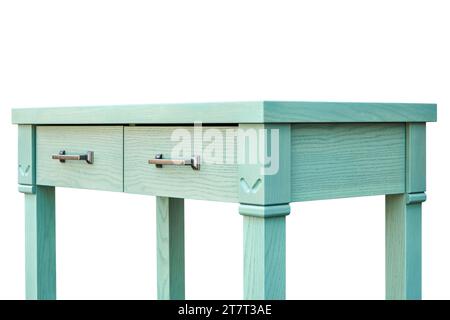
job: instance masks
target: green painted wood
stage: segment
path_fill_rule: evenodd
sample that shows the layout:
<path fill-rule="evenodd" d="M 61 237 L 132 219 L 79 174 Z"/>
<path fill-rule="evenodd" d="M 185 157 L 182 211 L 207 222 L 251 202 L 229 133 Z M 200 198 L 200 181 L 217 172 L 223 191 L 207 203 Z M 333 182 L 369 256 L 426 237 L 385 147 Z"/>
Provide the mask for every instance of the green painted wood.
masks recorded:
<path fill-rule="evenodd" d="M 239 211 L 241 215 L 257 217 L 263 217 L 267 218 L 272 217 L 287 216 L 290 212 L 290 204 L 268 205 L 252 205 L 240 204 Z"/>
<path fill-rule="evenodd" d="M 158 291 L 159 299 L 184 299 L 184 205 L 183 198 L 239 202 L 244 221 L 244 298 L 249 299 L 285 299 L 285 215 L 289 214 L 289 202 L 357 196 L 386 194 L 386 297 L 390 299 L 421 299 L 421 204 L 425 199 L 425 122 L 436 121 L 436 104 L 299 102 L 261 101 L 254 102 L 143 105 L 28 109 L 15 109 L 12 113 L 12 122 L 19 125 L 19 190 L 26 195 L 26 245 L 27 299 L 56 299 L 54 224 L 54 186 L 73 187 L 157 195 Z M 169 154 L 175 144 L 169 137 L 175 127 L 141 127 L 134 124 L 189 125 L 198 122 L 209 124 L 219 131 L 237 128 L 220 126 L 238 124 L 240 129 L 280 129 L 280 170 L 271 176 L 255 164 L 202 164 L 201 171 L 193 171 L 188 167 L 165 167 L 159 170 L 146 162 L 157 153 Z M 49 157 L 63 148 L 69 153 L 95 152 L 95 165 L 70 161 L 63 164 Z M 238 156 L 250 152 L 239 140 L 237 150 L 226 149 L 225 154 L 236 151 Z M 273 153 L 272 143 L 265 143 L 262 153 Z M 78 126 L 40 126 L 53 124 Z"/>
<path fill-rule="evenodd" d="M 292 126 L 292 144 L 291 148 L 292 174 L 292 201 L 301 201 L 349 197 L 403 193 L 405 189 L 405 124 L 386 123 L 384 124 L 300 124 Z"/>
<path fill-rule="evenodd" d="M 37 126 L 37 183 L 43 185 L 113 191 L 123 191 L 123 126 Z M 84 154 L 88 151 L 94 151 L 94 164 L 89 164 L 85 161 L 68 161 L 64 163 L 51 159 L 51 154 L 57 154 L 63 148 L 67 154 Z"/>
<path fill-rule="evenodd" d="M 240 124 L 238 129 L 242 132 L 238 134 L 238 145 L 239 173 L 238 177 L 239 189 L 239 202 L 242 203 L 264 205 L 289 203 L 291 199 L 291 159 L 290 155 L 291 147 L 291 124 Z M 270 157 L 270 161 L 265 161 L 260 154 L 266 155 Z"/>
<path fill-rule="evenodd" d="M 386 299 L 392 300 L 415 299 L 421 299 L 421 202 L 415 202 L 407 204 L 407 194 L 386 195 Z"/>
<path fill-rule="evenodd" d="M 25 259 L 26 281 L 26 299 L 56 299 L 56 262 L 55 239 L 55 187 L 36 186 L 36 190 L 35 194 L 25 194 L 25 244 L 26 254 Z"/>
<path fill-rule="evenodd" d="M 278 300 L 285 299 L 286 283 L 286 251 L 285 216 L 267 217 L 258 217 L 245 215 L 245 210 L 242 212 L 244 221 L 244 299 L 257 300 L 263 299 L 272 300 Z"/>
<path fill-rule="evenodd" d="M 420 203 L 426 201 L 426 195 L 424 192 L 420 192 L 418 193 L 414 193 L 406 194 L 406 203 L 409 204 Z"/>
<path fill-rule="evenodd" d="M 412 193 L 417 192 L 422 192 L 426 190 L 426 127 L 425 123 L 408 123 L 406 126 L 406 151 L 407 155 L 406 168 L 407 172 L 406 179 L 406 192 Z"/>
<path fill-rule="evenodd" d="M 282 101 L 265 101 L 264 122 L 288 122 L 292 123 L 323 122 L 327 123 L 331 122 L 432 122 L 436 121 L 436 104 L 387 103 L 370 103 L 348 102 L 304 102 Z"/>
<path fill-rule="evenodd" d="M 193 103 L 171 104 L 132 105 L 116 106 L 67 107 L 61 108 L 35 108 L 13 109 L 12 114 L 13 123 L 65 124 L 183 124 L 191 124 L 195 122 L 214 123 L 263 122 L 263 102 L 226 102 L 224 103 Z"/>
<path fill-rule="evenodd" d="M 210 123 L 278 123 L 331 122 L 421 122 L 436 121 L 436 104 L 387 103 L 309 102 L 258 101 L 254 102 L 195 103 L 185 104 L 165 104 L 110 106 L 74 107 L 56 108 L 34 108 L 12 109 L 12 122 L 18 124 L 169 124 L 178 123 L 185 124 L 197 122 Z"/>
<path fill-rule="evenodd" d="M 170 158 L 174 147 L 180 144 L 178 140 L 172 142 L 171 137 L 175 130 L 181 130 L 189 134 L 191 141 L 187 145 L 191 148 L 189 154 L 201 154 L 200 151 L 194 151 L 194 141 L 200 141 L 201 135 L 194 134 L 194 127 L 155 127 L 138 126 L 134 127 L 125 127 L 124 182 L 124 189 L 126 193 L 131 193 L 194 199 L 233 202 L 237 202 L 238 195 L 237 182 L 237 166 L 234 155 L 231 163 L 227 163 L 226 159 L 219 163 L 205 162 L 201 155 L 201 166 L 199 171 L 193 169 L 189 166 L 165 166 L 158 168 L 154 165 L 148 164 L 148 160 L 154 158 L 156 154 L 161 154 L 165 157 Z M 234 153 L 233 143 L 234 136 L 227 135 L 226 131 L 236 129 L 236 127 L 213 127 L 225 137 L 223 143 L 224 155 Z M 204 141 L 204 150 L 209 145 Z M 205 127 L 203 131 L 209 129 Z"/>
<path fill-rule="evenodd" d="M 244 299 L 285 299 L 285 283 L 286 279 L 285 270 L 285 216 L 290 213 L 289 203 L 291 196 L 290 186 L 291 168 L 290 154 L 291 146 L 291 124 L 240 124 L 238 136 L 239 188 L 239 211 L 244 217 Z M 263 160 L 267 156 L 271 161 Z"/>
<path fill-rule="evenodd" d="M 31 125 L 19 125 L 18 128 L 18 184 L 26 184 L 30 185 L 35 184 L 36 171 L 35 158 L 35 126 Z"/>
<path fill-rule="evenodd" d="M 405 161 L 406 165 L 405 171 L 406 189 L 405 194 L 386 196 L 386 299 L 421 299 L 421 208 L 422 202 L 426 200 L 426 129 L 424 123 L 407 123 L 406 128 L 406 142 L 405 149 L 406 157 Z"/>
<path fill-rule="evenodd" d="M 156 197 L 157 237 L 157 295 L 159 300 L 179 300 L 185 298 L 185 256 L 184 249 L 184 199 L 163 197 Z"/>
<path fill-rule="evenodd" d="M 19 183 L 18 190 L 19 192 L 24 193 L 35 194 L 36 192 L 36 186 L 34 185 L 20 185 Z"/>

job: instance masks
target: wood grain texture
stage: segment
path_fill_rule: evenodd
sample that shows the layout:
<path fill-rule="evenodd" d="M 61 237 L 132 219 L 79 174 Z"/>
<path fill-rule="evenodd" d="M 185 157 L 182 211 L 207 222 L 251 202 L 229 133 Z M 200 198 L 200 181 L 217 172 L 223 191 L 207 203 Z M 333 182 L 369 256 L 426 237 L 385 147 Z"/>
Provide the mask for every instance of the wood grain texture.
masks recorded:
<path fill-rule="evenodd" d="M 417 192 L 424 192 L 426 189 L 426 123 L 408 123 L 406 126 L 406 151 L 407 155 L 406 168 L 406 192 L 412 193 Z"/>
<path fill-rule="evenodd" d="M 370 103 L 348 102 L 306 102 L 284 101 L 264 101 L 264 122 L 276 122 L 305 123 L 312 122 L 316 123 L 321 122 L 342 122 L 346 123 L 351 122 L 431 122 L 436 121 L 436 104 L 387 103 Z"/>
<path fill-rule="evenodd" d="M 292 126 L 292 152 L 291 156 L 292 168 L 292 201 L 300 201 L 348 197 L 402 193 L 405 191 L 405 124 L 300 124 Z"/>
<path fill-rule="evenodd" d="M 248 216 L 244 216 L 244 299 L 257 300 L 280 300 L 285 299 L 286 281 L 286 267 L 285 262 L 286 258 L 285 237 L 285 216 L 265 218 Z"/>
<path fill-rule="evenodd" d="M 12 114 L 12 122 L 18 124 L 176 124 L 191 124 L 195 122 L 210 123 L 280 123 L 331 122 L 421 122 L 436 121 L 436 104 L 386 103 L 311 102 L 291 101 L 257 101 L 252 102 L 197 103 L 108 106 L 49 108 L 35 108 L 13 109 Z"/>
<path fill-rule="evenodd" d="M 31 125 L 19 125 L 18 128 L 18 183 L 26 185 L 26 184 L 30 185 L 35 184 L 36 174 L 35 151 L 35 137 L 36 133 L 35 126 Z"/>
<path fill-rule="evenodd" d="M 175 129 L 187 130 L 193 138 L 193 127 L 142 127 L 125 127 L 125 161 L 124 165 L 125 171 L 125 192 L 161 196 L 230 202 L 238 202 L 237 166 L 235 162 L 230 164 L 225 163 L 219 164 L 201 162 L 201 167 L 199 171 L 193 170 L 188 166 L 165 166 L 161 168 L 148 164 L 148 160 L 154 158 L 156 154 L 162 154 L 170 159 L 173 147 L 179 143 L 171 140 L 171 136 Z M 226 137 L 226 129 L 234 129 L 227 127 L 215 127 Z M 225 145 L 231 146 L 231 140 L 229 144 L 224 142 L 224 154 L 236 151 L 225 149 Z M 195 154 L 193 148 L 191 154 Z"/>
<path fill-rule="evenodd" d="M 194 122 L 215 123 L 263 122 L 263 102 L 220 102 L 218 103 L 192 103 L 170 104 L 131 105 L 115 106 L 68 107 L 58 108 L 35 108 L 13 109 L 12 114 L 12 123 L 67 124 L 184 124 L 193 124 Z"/>
<path fill-rule="evenodd" d="M 55 191 L 54 187 L 36 186 L 36 190 L 35 194 L 25 194 L 25 248 L 26 252 L 25 257 L 26 283 L 26 299 L 56 299 L 56 262 L 55 239 Z"/>
<path fill-rule="evenodd" d="M 265 205 L 289 203 L 291 198 L 291 124 L 240 124 L 238 129 L 242 132 L 240 136 L 245 138 L 238 139 L 238 159 L 243 159 L 239 165 L 239 174 L 237 183 L 239 183 L 239 203 Z M 259 156 L 262 154 L 270 157 L 270 163 L 266 164 L 264 160 Z M 257 153 L 256 161 L 251 160 L 251 153 Z M 252 132 L 256 139 L 251 138 Z"/>
<path fill-rule="evenodd" d="M 386 299 L 392 300 L 415 299 L 421 299 L 421 202 L 407 204 L 407 194 L 386 195 Z"/>
<path fill-rule="evenodd" d="M 425 123 L 407 123 L 406 128 L 406 168 L 405 172 L 406 190 L 405 194 L 386 196 L 386 299 L 421 299 L 422 292 L 421 287 L 421 210 L 422 202 L 426 200 L 425 190 L 426 186 L 426 134 Z"/>
<path fill-rule="evenodd" d="M 185 267 L 184 244 L 184 199 L 163 197 L 156 197 L 157 237 L 157 285 L 158 283 L 157 295 L 159 300 L 177 300 L 185 298 Z"/>
<path fill-rule="evenodd" d="M 112 191 L 123 191 L 123 126 L 38 126 L 37 131 L 37 183 L 43 185 Z M 94 164 L 88 164 L 84 161 L 68 161 L 64 163 L 51 159 L 51 154 L 57 154 L 61 150 L 66 150 L 66 154 L 84 154 L 88 151 L 94 151 Z"/>

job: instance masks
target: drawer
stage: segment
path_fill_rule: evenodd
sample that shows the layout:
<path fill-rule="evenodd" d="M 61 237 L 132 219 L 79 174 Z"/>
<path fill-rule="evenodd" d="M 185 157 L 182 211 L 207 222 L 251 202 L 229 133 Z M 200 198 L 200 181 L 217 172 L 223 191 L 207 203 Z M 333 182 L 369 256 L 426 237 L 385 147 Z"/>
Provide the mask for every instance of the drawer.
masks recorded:
<path fill-rule="evenodd" d="M 37 183 L 43 185 L 91 189 L 111 191 L 123 191 L 123 126 L 38 126 L 36 135 L 37 155 Z M 52 159 L 52 155 L 57 155 L 61 150 L 65 150 L 66 155 L 83 155 L 89 151 L 93 151 L 93 163 L 91 164 L 84 160 L 68 160 L 61 162 L 56 159 Z"/>
<path fill-rule="evenodd" d="M 230 202 L 238 201 L 237 165 L 235 160 L 217 162 L 200 160 L 200 170 L 194 170 L 188 165 L 165 165 L 160 168 L 148 163 L 149 159 L 154 159 L 156 154 L 162 154 L 164 158 L 177 158 L 171 156 L 174 149 L 180 146 L 180 142 L 172 139 L 172 134 L 183 133 L 187 134 L 190 141 L 185 140 L 185 146 L 190 146 L 190 154 L 194 155 L 193 148 L 194 143 L 193 127 L 138 126 L 124 127 L 124 191 L 130 193 L 196 199 L 203 199 Z M 234 148 L 234 137 L 226 136 L 226 130 L 231 127 L 215 127 L 209 129 L 213 129 L 215 133 L 219 133 L 223 138 L 223 155 L 228 154 L 229 148 Z M 203 141 L 203 146 L 206 153 L 208 149 L 208 142 Z M 202 131 L 209 130 L 205 126 Z M 196 140 L 200 140 L 196 134 Z"/>

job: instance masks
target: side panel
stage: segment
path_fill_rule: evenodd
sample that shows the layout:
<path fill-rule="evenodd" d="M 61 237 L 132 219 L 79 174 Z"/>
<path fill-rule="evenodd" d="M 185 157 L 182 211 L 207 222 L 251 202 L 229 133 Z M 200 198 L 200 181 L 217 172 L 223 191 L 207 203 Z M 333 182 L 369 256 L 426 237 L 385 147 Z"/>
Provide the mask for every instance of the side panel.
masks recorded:
<path fill-rule="evenodd" d="M 386 123 L 382 124 L 366 124 L 300 124 L 292 126 L 292 142 L 291 153 L 292 173 L 292 201 L 301 201 L 374 195 L 403 193 L 405 189 L 405 124 Z"/>

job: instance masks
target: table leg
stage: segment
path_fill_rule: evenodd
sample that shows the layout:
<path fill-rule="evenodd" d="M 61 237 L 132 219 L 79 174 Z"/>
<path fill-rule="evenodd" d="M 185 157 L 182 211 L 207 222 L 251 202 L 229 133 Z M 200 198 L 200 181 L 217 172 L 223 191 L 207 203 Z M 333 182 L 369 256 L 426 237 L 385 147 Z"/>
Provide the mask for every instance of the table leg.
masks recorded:
<path fill-rule="evenodd" d="M 159 300 L 180 300 L 185 298 L 185 267 L 184 244 L 184 199 L 164 197 L 156 197 L 157 215 L 157 295 Z"/>
<path fill-rule="evenodd" d="M 244 299 L 257 299 L 280 300 L 285 299 L 286 277 L 285 269 L 286 251 L 285 217 L 289 212 L 289 205 L 260 206 L 248 205 L 240 205 L 240 212 L 244 217 Z"/>
<path fill-rule="evenodd" d="M 386 195 L 386 299 L 421 299 L 421 205 L 426 199 L 426 127 L 425 123 L 407 123 L 405 127 L 406 133 L 406 162 L 405 187 L 406 191 L 404 194 Z"/>
<path fill-rule="evenodd" d="M 25 258 L 26 280 L 26 299 L 56 299 L 56 262 L 55 239 L 55 188 L 43 186 L 23 186 L 25 197 L 25 240 L 26 254 Z"/>
<path fill-rule="evenodd" d="M 410 194 L 390 195 L 386 196 L 386 299 L 421 299 L 421 204 L 426 198 L 425 193 Z"/>

